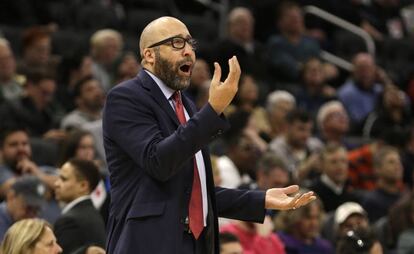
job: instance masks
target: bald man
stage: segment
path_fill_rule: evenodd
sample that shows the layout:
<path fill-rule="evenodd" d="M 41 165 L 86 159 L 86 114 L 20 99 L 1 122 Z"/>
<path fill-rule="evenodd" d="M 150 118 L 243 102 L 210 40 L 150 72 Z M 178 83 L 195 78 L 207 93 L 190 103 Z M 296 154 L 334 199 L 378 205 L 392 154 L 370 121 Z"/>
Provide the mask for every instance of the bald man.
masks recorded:
<path fill-rule="evenodd" d="M 221 67 L 216 62 L 214 74 L 210 87 L 208 103 L 197 112 L 195 106 L 180 92 L 189 86 L 192 70 L 195 60 L 195 41 L 191 36 L 186 26 L 180 21 L 171 17 L 162 17 L 149 23 L 142 32 L 140 40 L 140 51 L 143 69 L 134 79 L 126 81 L 116 86 L 108 94 L 103 117 L 103 128 L 106 154 L 110 173 L 112 202 L 108 224 L 107 253 L 167 254 L 219 253 L 217 217 L 220 216 L 257 222 L 263 222 L 266 208 L 275 209 L 292 209 L 306 204 L 315 198 L 311 192 L 300 195 L 288 196 L 298 191 L 298 186 L 256 192 L 215 188 L 207 146 L 210 141 L 229 127 L 222 113 L 229 104 L 237 91 L 239 78 L 241 71 L 236 57 L 229 59 L 229 73 L 224 82 L 220 82 L 221 74 Z"/>

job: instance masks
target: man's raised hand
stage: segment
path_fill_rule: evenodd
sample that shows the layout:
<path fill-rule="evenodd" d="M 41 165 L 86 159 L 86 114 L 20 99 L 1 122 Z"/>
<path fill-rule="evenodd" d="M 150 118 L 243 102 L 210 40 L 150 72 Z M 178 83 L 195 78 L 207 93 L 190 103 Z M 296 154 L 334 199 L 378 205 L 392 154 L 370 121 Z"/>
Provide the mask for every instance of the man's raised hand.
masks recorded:
<path fill-rule="evenodd" d="M 225 109 L 231 102 L 237 92 L 238 88 L 238 84 L 241 72 L 240 66 L 235 55 L 229 61 L 229 73 L 225 81 L 223 82 L 220 81 L 221 77 L 221 68 L 218 63 L 214 63 L 215 68 L 209 91 L 209 103 L 218 114 L 221 114 Z"/>

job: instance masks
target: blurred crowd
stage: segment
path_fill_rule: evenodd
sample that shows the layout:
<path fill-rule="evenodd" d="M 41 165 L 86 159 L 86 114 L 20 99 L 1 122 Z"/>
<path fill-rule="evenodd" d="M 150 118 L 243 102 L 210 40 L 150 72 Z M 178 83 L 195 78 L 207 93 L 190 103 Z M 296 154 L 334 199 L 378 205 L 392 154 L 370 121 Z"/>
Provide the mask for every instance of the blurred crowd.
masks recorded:
<path fill-rule="evenodd" d="M 192 71 L 191 85 L 185 92 L 199 108 L 207 102 L 213 62 L 219 62 L 225 74 L 228 70 L 227 60 L 236 54 L 242 70 L 238 93 L 225 114 L 231 124 L 231 129 L 215 140 L 210 146 L 216 186 L 263 190 L 295 184 L 318 194 L 318 200 L 293 211 L 268 211 L 263 225 L 231 220 L 220 220 L 221 254 L 314 253 L 414 253 L 414 130 L 412 113 L 414 96 L 414 0 L 328 0 L 324 1 L 238 0 L 229 1 L 224 34 L 220 34 L 220 17 L 211 6 L 224 4 L 220 1 L 106 0 L 9 0 L 0 2 L 0 212 L 0 253 L 9 254 L 14 245 L 27 253 L 105 253 L 105 226 L 110 200 L 110 184 L 102 138 L 102 111 L 107 91 L 124 80 L 134 78 L 141 68 L 138 47 L 140 31 L 149 21 L 164 15 L 176 16 L 186 24 L 194 38 L 198 40 L 197 60 Z M 316 6 L 363 29 L 374 40 L 376 51 L 371 53 L 361 39 L 306 12 L 307 5 Z M 350 69 L 325 61 L 322 54 L 325 50 L 351 63 Z"/>

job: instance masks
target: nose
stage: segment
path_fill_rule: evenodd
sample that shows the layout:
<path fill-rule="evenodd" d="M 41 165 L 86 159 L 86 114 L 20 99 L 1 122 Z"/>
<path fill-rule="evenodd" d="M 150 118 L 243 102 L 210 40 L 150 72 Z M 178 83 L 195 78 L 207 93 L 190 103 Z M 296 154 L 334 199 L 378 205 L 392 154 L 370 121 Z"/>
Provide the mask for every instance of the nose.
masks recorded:
<path fill-rule="evenodd" d="M 56 244 L 56 248 L 57 252 L 55 253 L 62 253 L 62 251 L 63 251 L 61 247 L 57 242 Z"/>
<path fill-rule="evenodd" d="M 186 41 L 185 46 L 183 49 L 183 56 L 193 56 L 195 54 L 194 51 L 193 47 L 187 42 Z"/>

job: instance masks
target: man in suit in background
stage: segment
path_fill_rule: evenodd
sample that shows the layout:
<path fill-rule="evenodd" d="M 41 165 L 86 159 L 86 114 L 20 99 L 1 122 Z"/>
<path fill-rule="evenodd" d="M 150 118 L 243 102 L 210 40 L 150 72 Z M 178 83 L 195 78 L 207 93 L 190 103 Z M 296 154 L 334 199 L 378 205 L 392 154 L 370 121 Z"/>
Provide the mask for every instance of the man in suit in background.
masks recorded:
<path fill-rule="evenodd" d="M 195 106 L 179 92 L 188 87 L 195 58 L 195 43 L 185 25 L 177 19 L 170 17 L 162 17 L 153 21 L 144 28 L 140 40 L 140 51 L 143 69 L 134 79 L 123 82 L 111 90 L 108 94 L 103 116 L 104 142 L 111 182 L 111 208 L 108 222 L 107 253 L 170 254 L 219 253 L 217 216 L 259 222 L 264 222 L 265 208 L 274 209 L 290 209 L 304 205 L 316 198 L 311 192 L 291 197 L 287 195 L 298 191 L 298 186 L 260 191 L 233 190 L 214 187 L 211 166 L 207 146 L 210 141 L 229 127 L 222 113 L 232 100 L 237 90 L 241 71 L 236 56 L 229 60 L 229 74 L 224 82 L 220 82 L 221 74 L 221 67 L 216 62 L 214 74 L 210 87 L 208 103 L 197 112 Z"/>
<path fill-rule="evenodd" d="M 58 179 L 55 184 L 56 199 L 67 204 L 62 211 L 62 215 L 56 222 L 54 226 L 54 230 L 58 243 L 62 248 L 64 253 L 71 253 L 80 248 L 85 248 L 85 246 L 96 245 L 101 247 L 105 247 L 105 228 L 103 220 L 100 214 L 93 205 L 89 194 L 95 189 L 100 179 L 99 171 L 96 165 L 90 161 L 76 159 L 72 159 L 65 163 L 60 170 Z"/>

